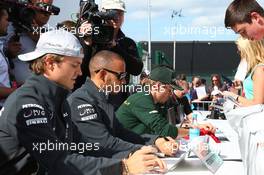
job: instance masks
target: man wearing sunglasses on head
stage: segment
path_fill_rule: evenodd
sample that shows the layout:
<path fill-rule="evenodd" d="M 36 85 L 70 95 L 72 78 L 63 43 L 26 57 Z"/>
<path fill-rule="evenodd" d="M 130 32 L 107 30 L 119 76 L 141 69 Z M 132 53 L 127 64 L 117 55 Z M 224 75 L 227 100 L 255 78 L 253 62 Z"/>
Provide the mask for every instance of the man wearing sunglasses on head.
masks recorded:
<path fill-rule="evenodd" d="M 100 153 L 97 151 L 94 156 L 115 157 L 119 158 L 126 154 L 124 150 L 130 150 L 132 151 L 140 145 L 151 144 L 155 145 L 159 150 L 167 155 L 173 155 L 177 149 L 177 145 L 174 140 L 169 137 L 165 139 L 158 136 L 150 135 L 143 135 L 141 136 L 124 128 L 116 118 L 113 105 L 109 103 L 109 95 L 121 91 L 121 86 L 125 81 L 126 72 L 125 71 L 125 63 L 121 56 L 111 51 L 99 51 L 94 57 L 92 57 L 89 66 L 91 78 L 88 77 L 84 85 L 73 93 L 68 99 L 69 105 L 71 108 L 72 118 L 82 133 L 96 142 L 99 142 L 105 152 Z"/>

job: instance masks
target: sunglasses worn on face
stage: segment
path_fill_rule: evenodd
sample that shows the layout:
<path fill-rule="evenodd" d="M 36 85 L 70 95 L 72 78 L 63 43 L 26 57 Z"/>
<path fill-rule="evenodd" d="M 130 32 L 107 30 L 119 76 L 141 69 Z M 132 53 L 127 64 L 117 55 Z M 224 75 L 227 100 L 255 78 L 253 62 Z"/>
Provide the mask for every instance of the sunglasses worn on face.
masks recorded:
<path fill-rule="evenodd" d="M 103 69 L 97 70 L 94 72 L 97 73 L 101 70 L 104 70 L 113 74 L 117 77 L 118 80 L 121 80 L 125 78 L 127 74 L 127 72 L 121 72 L 119 73 L 105 68 L 101 68 Z"/>

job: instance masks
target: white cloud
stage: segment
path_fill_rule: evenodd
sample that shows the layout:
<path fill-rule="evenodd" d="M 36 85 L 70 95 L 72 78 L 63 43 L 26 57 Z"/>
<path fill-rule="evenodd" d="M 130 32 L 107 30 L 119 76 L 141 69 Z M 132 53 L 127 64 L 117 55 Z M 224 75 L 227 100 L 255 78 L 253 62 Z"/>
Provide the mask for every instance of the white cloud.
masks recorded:
<path fill-rule="evenodd" d="M 208 16 L 201 16 L 199 17 L 194 19 L 192 23 L 193 26 L 209 26 L 213 24 L 211 20 L 210 20 Z"/>
<path fill-rule="evenodd" d="M 192 20 L 192 25 L 195 26 L 201 27 L 202 26 L 222 26 L 223 24 L 223 22 L 224 20 L 222 15 L 216 15 L 214 16 L 200 16 L 196 18 L 194 18 L 193 22 Z"/>

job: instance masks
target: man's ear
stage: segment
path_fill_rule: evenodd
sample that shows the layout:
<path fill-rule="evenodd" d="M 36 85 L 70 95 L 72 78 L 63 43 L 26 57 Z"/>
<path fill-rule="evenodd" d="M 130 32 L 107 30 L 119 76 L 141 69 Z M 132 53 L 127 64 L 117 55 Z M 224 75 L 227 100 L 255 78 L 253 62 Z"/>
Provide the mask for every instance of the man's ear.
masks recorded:
<path fill-rule="evenodd" d="M 106 81 L 106 71 L 102 69 L 102 70 L 99 71 L 97 75 L 99 79 L 105 83 Z"/>
<path fill-rule="evenodd" d="M 53 71 L 54 69 L 54 61 L 52 57 L 48 54 L 47 54 L 44 59 L 45 69 L 48 70 Z"/>
<path fill-rule="evenodd" d="M 259 13 L 255 12 L 251 12 L 250 17 L 251 15 L 251 20 L 253 23 L 253 20 L 257 22 L 258 24 L 263 25 L 264 25 L 264 17 L 262 17 Z"/>

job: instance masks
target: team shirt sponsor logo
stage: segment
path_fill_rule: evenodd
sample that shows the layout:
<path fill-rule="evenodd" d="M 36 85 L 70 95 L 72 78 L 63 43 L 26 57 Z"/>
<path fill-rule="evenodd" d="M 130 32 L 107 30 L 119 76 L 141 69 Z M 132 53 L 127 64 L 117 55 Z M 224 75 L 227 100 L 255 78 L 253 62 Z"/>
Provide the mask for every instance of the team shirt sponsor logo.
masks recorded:
<path fill-rule="evenodd" d="M 90 108 L 86 108 L 82 110 L 80 110 L 79 115 L 82 116 L 91 114 L 95 113 L 95 109 L 92 107 L 88 107 Z"/>
<path fill-rule="evenodd" d="M 47 118 L 35 118 L 37 119 L 32 119 L 26 120 L 26 124 L 27 126 L 41 124 L 47 124 L 48 123 Z"/>
<path fill-rule="evenodd" d="M 81 118 L 82 121 L 92 120 L 97 118 L 97 114 L 91 114 L 93 115 L 86 116 Z"/>
<path fill-rule="evenodd" d="M 83 104 L 76 107 L 79 109 L 87 107 L 94 107 L 90 104 Z"/>
<path fill-rule="evenodd" d="M 45 116 L 45 111 L 44 110 L 34 109 L 29 109 L 29 110 L 24 112 L 23 116 L 26 118 L 31 117 L 41 116 Z"/>
<path fill-rule="evenodd" d="M 24 104 L 23 106 L 22 104 L 22 109 L 31 108 L 35 107 L 36 108 L 40 108 L 38 109 L 44 110 L 44 109 L 41 105 L 35 104 Z"/>

